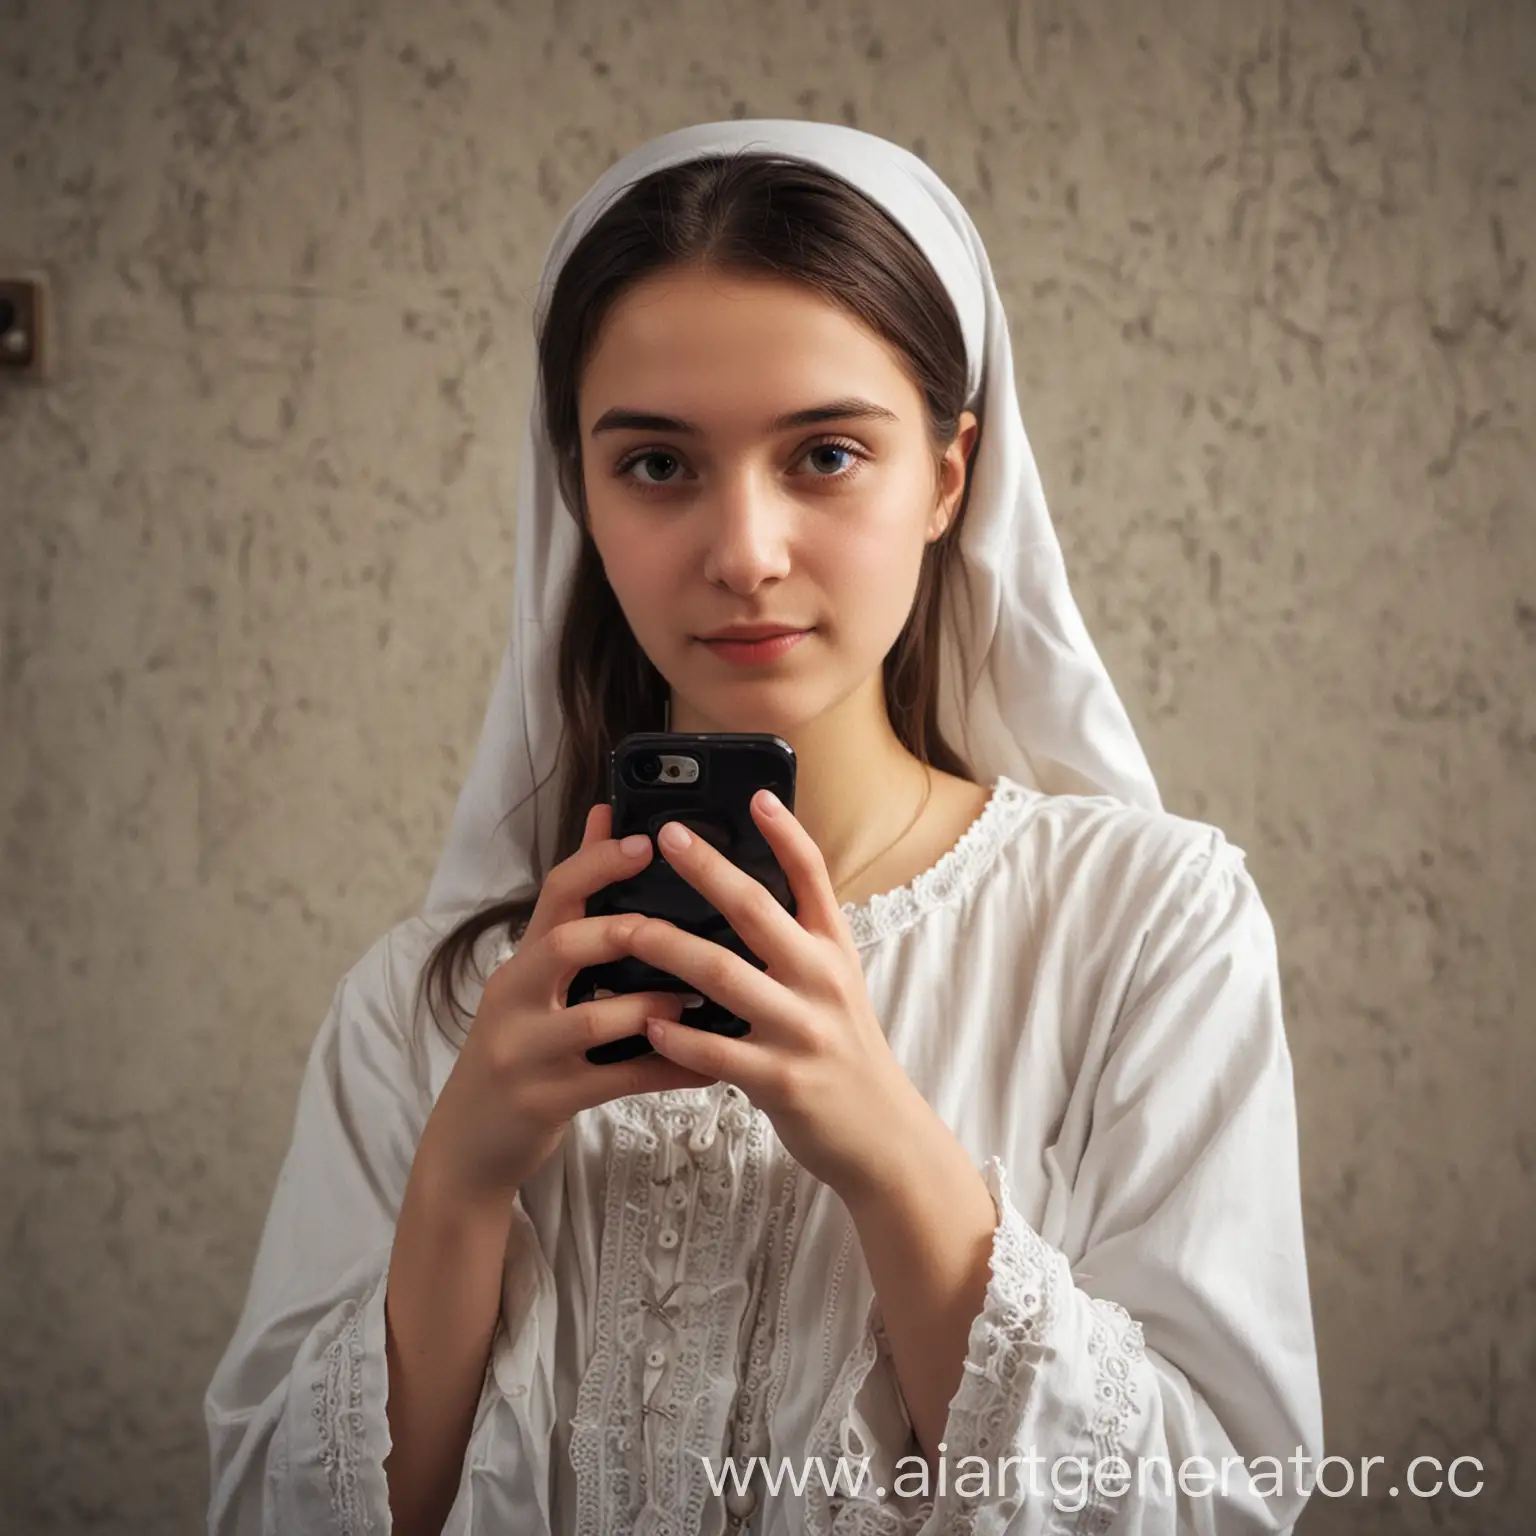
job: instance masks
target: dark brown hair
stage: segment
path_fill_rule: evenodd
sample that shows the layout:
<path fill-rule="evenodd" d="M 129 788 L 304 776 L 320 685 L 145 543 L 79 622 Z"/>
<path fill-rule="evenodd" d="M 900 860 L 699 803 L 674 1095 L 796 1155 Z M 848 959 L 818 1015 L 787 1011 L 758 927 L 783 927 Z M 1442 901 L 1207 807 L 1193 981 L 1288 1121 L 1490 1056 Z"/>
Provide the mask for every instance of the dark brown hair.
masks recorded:
<path fill-rule="evenodd" d="M 609 584 L 587 527 L 577 390 L 603 320 L 624 293 L 645 278 L 682 267 L 799 282 L 858 319 L 895 348 L 922 396 L 936 475 L 968 406 L 966 345 L 952 300 L 930 263 L 900 225 L 852 185 L 816 165 L 766 154 L 745 152 L 697 159 L 657 171 L 624 189 L 594 222 L 560 269 L 537 344 L 545 429 L 557 457 L 559 487 L 581 530 L 580 551 L 566 599 L 558 655 L 563 781 L 555 855 L 557 863 L 578 850 L 589 808 L 605 797 L 607 752 L 627 732 L 661 729 L 668 685 L 637 643 Z M 926 547 L 908 621 L 883 663 L 884 694 L 893 730 L 907 750 L 940 770 L 973 779 L 969 765 L 945 739 L 936 722 L 940 602 L 969 493 L 969 478 L 958 511 L 945 533 Z M 519 937 L 536 905 L 537 892 L 478 909 L 436 943 L 420 980 L 440 1030 L 447 1010 L 468 1019 L 455 987 L 480 935 L 500 925 Z"/>

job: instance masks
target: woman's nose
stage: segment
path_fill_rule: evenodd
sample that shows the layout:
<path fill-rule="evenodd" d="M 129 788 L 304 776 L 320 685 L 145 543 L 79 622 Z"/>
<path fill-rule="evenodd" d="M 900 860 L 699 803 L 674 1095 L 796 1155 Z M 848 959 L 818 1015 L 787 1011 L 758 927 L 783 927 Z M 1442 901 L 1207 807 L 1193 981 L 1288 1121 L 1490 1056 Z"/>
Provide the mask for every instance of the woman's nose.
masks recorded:
<path fill-rule="evenodd" d="M 743 479 L 722 490 L 705 509 L 707 544 L 705 562 L 706 578 L 745 593 L 766 580 L 782 578 L 788 571 L 792 511 L 760 486 Z"/>

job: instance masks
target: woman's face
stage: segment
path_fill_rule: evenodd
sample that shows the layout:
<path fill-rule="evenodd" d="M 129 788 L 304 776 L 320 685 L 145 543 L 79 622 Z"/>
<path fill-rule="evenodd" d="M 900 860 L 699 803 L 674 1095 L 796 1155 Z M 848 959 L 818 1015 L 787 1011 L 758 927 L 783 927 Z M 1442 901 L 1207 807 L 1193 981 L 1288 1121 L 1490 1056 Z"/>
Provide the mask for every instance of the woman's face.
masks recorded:
<path fill-rule="evenodd" d="M 590 530 L 609 582 L 637 640 L 670 687 L 689 724 L 673 728 L 792 732 L 869 683 L 908 618 L 925 545 L 944 531 L 959 504 L 977 419 L 967 411 L 936 483 L 920 394 L 884 341 L 813 292 L 785 281 L 690 270 L 657 275 L 631 289 L 608 315 L 581 382 L 579 416 Z M 737 665 L 701 640 L 729 625 L 764 624 L 809 631 L 788 651 L 765 664 Z M 781 425 L 775 418 L 836 403 L 836 417 Z"/>

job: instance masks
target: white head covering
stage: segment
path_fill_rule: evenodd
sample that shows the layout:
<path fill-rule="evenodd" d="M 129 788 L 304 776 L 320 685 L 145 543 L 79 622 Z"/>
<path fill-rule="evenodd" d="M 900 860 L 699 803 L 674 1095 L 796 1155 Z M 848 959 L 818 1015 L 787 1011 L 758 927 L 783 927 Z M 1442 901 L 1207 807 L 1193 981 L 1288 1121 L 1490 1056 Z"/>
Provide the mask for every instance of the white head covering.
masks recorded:
<path fill-rule="evenodd" d="M 895 218 L 926 256 L 955 303 L 965 336 L 971 409 L 981 389 L 981 429 L 959 541 L 975 607 L 958 581 L 943 605 L 939 725 L 986 784 L 1002 774 L 1046 793 L 1107 794 L 1156 810 L 1161 798 L 1140 744 L 1075 605 L 1018 405 L 1007 321 L 983 243 L 964 207 L 934 171 L 915 155 L 882 137 L 840 125 L 794 120 L 747 120 L 702 124 L 663 134 L 612 165 L 561 221 L 545 261 L 535 308 L 535 327 L 542 325 L 559 271 L 574 247 L 620 190 L 658 169 L 710 154 L 757 150 L 815 163 L 848 181 Z M 474 760 L 423 911 L 431 915 L 534 892 L 538 869 L 552 868 L 561 781 L 552 772 L 560 729 L 556 662 L 563 596 L 580 547 L 578 526 L 558 489 L 553 449 L 543 430 L 537 384 L 523 441 L 518 487 L 512 626 Z M 957 629 L 979 680 L 968 693 L 961 675 Z"/>

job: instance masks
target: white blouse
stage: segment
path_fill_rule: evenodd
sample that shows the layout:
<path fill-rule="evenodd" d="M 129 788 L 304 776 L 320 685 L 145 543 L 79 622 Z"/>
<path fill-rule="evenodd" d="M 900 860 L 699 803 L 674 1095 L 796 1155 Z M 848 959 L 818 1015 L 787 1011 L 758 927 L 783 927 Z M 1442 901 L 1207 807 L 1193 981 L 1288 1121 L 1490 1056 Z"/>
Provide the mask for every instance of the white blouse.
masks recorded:
<path fill-rule="evenodd" d="M 447 1536 L 828 1536 L 832 1533 L 1240 1533 L 1289 1531 L 1306 1500 L 1296 1474 L 1254 1460 L 1321 1456 L 1321 1412 L 1299 1193 L 1297 1127 L 1273 927 L 1240 850 L 1213 826 L 1095 796 L 1048 796 L 1000 776 L 984 809 L 948 853 L 909 885 L 844 909 L 894 1056 L 983 1171 L 998 1213 L 988 1287 L 928 1485 L 855 1229 L 839 1197 L 788 1157 L 767 1118 L 730 1084 L 636 1096 L 586 1110 L 515 1202 L 498 1323 Z M 242 1315 L 205 1398 L 212 1478 L 210 1533 L 388 1532 L 384 1295 L 395 1223 L 418 1138 L 457 1053 L 413 999 L 421 965 L 459 915 L 408 919 L 383 936 L 342 979 L 315 1043 Z M 482 936 L 465 1001 L 513 947 L 495 931 Z M 1183 1483 L 1180 1464 L 1195 1456 L 1210 1464 Z"/>

